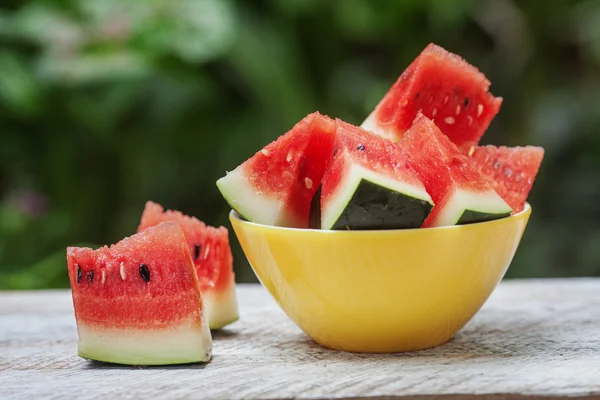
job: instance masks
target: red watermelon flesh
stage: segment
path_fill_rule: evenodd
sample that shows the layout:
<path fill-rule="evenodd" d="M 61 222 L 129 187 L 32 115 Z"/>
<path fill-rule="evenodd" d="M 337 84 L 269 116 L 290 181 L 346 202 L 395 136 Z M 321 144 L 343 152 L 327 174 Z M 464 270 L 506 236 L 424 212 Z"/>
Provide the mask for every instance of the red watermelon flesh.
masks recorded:
<path fill-rule="evenodd" d="M 145 206 L 138 229 L 138 232 L 166 221 L 173 221 L 178 223 L 182 229 L 191 255 L 195 265 L 209 323 L 211 329 L 218 329 L 238 319 L 238 310 L 235 289 L 235 278 L 232 265 L 233 261 L 228 235 L 228 230 L 224 227 L 211 227 L 196 218 L 185 215 L 179 211 L 171 210 L 164 210 L 162 206 L 149 200 Z"/>
<path fill-rule="evenodd" d="M 512 210 L 490 186 L 472 165 L 466 156 L 460 153 L 458 148 L 440 130 L 435 123 L 420 113 L 411 128 L 405 133 L 401 142 L 405 149 L 411 165 L 417 172 L 423 182 L 435 205 L 431 213 L 422 227 L 443 226 L 474 222 L 499 218 L 509 215 Z"/>
<path fill-rule="evenodd" d="M 444 134 L 459 147 L 476 145 L 500 109 L 502 99 L 495 97 L 488 91 L 490 83 L 483 73 L 460 57 L 434 44 L 430 44 L 422 52 L 407 68 L 382 99 L 368 118 L 363 122 L 362 127 L 367 130 L 393 140 L 399 140 L 406 130 L 410 128 L 416 116 L 419 112 L 435 122 Z"/>
<path fill-rule="evenodd" d="M 321 195 L 321 229 L 391 229 L 419 227 L 427 216 L 432 206 L 432 202 L 416 172 L 408 166 L 406 157 L 401 146 L 338 119 L 335 149 L 332 160 L 322 180 Z"/>
<path fill-rule="evenodd" d="M 210 360 L 212 342 L 209 327 L 205 321 L 202 299 L 194 266 L 181 229 L 177 223 L 167 222 L 124 239 L 113 246 L 98 249 L 67 247 L 67 262 L 79 338 L 78 353 L 85 358 L 115 363 L 148 365 L 185 363 Z"/>
<path fill-rule="evenodd" d="M 245 218 L 253 222 L 270 225 L 305 228 L 309 225 L 310 204 L 320 182 L 332 152 L 335 134 L 335 121 L 318 113 L 312 113 L 299 122 L 289 131 L 267 146 L 222 178 L 217 181 L 217 186 L 232 208 Z"/>
<path fill-rule="evenodd" d="M 522 211 L 538 172 L 544 156 L 544 149 L 536 146 L 515 147 L 495 146 L 490 145 L 477 147 L 469 151 L 469 157 L 473 165 L 490 185 L 511 207 L 515 213 Z"/>

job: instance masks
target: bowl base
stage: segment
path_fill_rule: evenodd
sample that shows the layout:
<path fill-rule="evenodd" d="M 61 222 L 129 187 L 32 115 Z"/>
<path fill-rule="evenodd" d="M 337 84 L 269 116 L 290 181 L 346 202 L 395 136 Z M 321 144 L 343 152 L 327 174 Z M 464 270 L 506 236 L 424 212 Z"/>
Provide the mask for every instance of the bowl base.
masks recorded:
<path fill-rule="evenodd" d="M 409 343 L 383 343 L 379 342 L 375 343 L 364 343 L 358 344 L 343 342 L 339 342 L 335 341 L 325 342 L 312 338 L 316 343 L 323 347 L 331 350 L 340 351 L 351 353 L 387 354 L 402 353 L 407 353 L 421 351 L 441 346 L 447 343 L 452 337 L 451 337 L 433 342 Z"/>

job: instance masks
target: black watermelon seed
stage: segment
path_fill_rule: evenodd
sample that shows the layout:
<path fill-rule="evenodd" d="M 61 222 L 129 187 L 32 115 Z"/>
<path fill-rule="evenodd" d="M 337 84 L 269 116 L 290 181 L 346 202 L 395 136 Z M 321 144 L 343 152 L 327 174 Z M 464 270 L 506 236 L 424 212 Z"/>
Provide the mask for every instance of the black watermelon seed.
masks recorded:
<path fill-rule="evenodd" d="M 469 97 L 465 97 L 463 105 L 464 105 L 464 107 L 465 109 L 468 105 L 470 100 Z"/>
<path fill-rule="evenodd" d="M 77 265 L 77 283 L 79 283 L 82 277 L 82 271 L 79 265 Z"/>
<path fill-rule="evenodd" d="M 358 151 L 363 151 L 365 150 L 365 146 L 363 144 L 359 144 L 357 148 Z"/>
<path fill-rule="evenodd" d="M 92 283 L 94 278 L 94 272 L 93 270 L 87 273 L 89 274 L 87 275 L 88 279 L 89 282 Z"/>
<path fill-rule="evenodd" d="M 194 251 L 194 260 L 195 262 L 198 258 L 200 254 L 201 246 L 200 244 L 195 244 Z"/>
<path fill-rule="evenodd" d="M 147 265 L 143 264 L 141 264 L 139 269 L 141 277 L 145 282 L 149 282 L 150 280 L 150 271 Z"/>

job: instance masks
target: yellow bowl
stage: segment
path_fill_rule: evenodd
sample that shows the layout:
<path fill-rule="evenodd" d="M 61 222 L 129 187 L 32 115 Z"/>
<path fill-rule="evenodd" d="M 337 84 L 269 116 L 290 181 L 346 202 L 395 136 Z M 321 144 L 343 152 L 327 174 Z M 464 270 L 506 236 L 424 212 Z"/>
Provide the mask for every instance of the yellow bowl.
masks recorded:
<path fill-rule="evenodd" d="M 258 278 L 288 316 L 308 335 L 325 347 L 344 351 L 381 353 L 413 351 L 432 347 L 445 343 L 474 316 L 503 277 L 515 253 L 531 213 L 531 208 L 528 204 L 523 212 L 503 219 L 467 225 L 424 229 L 365 231 L 330 231 L 273 227 L 244 221 L 232 210 L 230 217 L 234 230 L 249 261 Z"/>

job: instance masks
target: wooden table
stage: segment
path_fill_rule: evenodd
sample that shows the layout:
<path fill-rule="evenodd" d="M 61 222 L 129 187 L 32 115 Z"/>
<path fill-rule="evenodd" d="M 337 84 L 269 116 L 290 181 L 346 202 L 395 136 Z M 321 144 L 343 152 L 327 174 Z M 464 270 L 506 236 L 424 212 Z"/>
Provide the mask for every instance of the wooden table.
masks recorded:
<path fill-rule="evenodd" d="M 409 354 L 378 355 L 342 353 L 324 349 L 310 340 L 288 319 L 259 285 L 239 285 L 238 290 L 242 318 L 225 331 L 214 334 L 214 357 L 210 364 L 146 368 L 112 365 L 83 360 L 76 355 L 76 330 L 69 291 L 0 292 L 0 399 L 93 398 L 335 398 L 389 397 L 458 399 L 462 397 L 492 399 L 562 396 L 586 397 L 600 394 L 600 279 L 574 279 L 568 280 L 511 281 L 501 284 L 478 315 L 450 343 L 435 349 Z"/>

